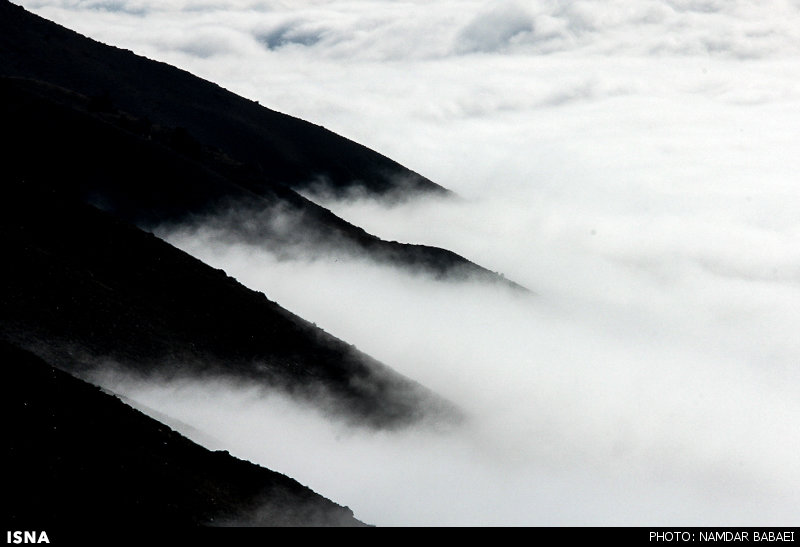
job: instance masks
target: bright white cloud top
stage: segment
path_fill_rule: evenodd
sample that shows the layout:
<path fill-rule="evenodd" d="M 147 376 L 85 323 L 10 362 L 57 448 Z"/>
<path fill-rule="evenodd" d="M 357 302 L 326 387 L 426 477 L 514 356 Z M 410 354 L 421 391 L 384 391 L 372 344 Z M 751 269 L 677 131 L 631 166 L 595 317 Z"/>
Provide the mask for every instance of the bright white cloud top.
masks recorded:
<path fill-rule="evenodd" d="M 472 1 L 89 2 L 32 0 L 20 3 L 37 13 L 98 39 L 189 70 L 276 110 L 313 121 L 381 152 L 464 196 L 460 203 L 425 202 L 390 208 L 369 201 L 325 202 L 336 212 L 382 237 L 444 246 L 533 289 L 538 297 L 524 303 L 487 287 L 437 285 L 363 263 L 279 262 L 264 252 L 220 245 L 204 230 L 169 233 L 168 239 L 383 361 L 450 397 L 475 417 L 464 429 L 447 434 L 372 435 L 346 430 L 277 397 L 262 398 L 224 386 L 119 386 L 131 396 L 215 437 L 233 453 L 296 477 L 318 491 L 353 508 L 358 518 L 377 524 L 490 524 L 795 525 L 800 489 L 800 190 L 800 56 L 800 6 L 791 1 L 661 0 L 476 2 Z"/>

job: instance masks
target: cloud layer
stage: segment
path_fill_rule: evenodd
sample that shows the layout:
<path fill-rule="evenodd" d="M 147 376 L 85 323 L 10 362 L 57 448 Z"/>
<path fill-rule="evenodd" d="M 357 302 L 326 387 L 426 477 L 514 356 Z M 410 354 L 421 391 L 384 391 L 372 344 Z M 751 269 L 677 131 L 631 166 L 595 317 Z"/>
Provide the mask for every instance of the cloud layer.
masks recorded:
<path fill-rule="evenodd" d="M 786 0 L 753 3 L 748 1 L 616 0 L 600 4 L 585 0 L 566 3 L 543 0 L 488 2 L 480 0 L 414 1 L 399 3 L 377 0 L 359 3 L 302 1 L 223 2 L 217 3 L 182 1 L 165 2 L 125 0 L 110 1 L 30 0 L 22 4 L 57 19 L 71 19 L 83 28 L 116 35 L 123 25 L 131 25 L 130 17 L 157 23 L 156 32 L 163 38 L 154 47 L 169 49 L 169 34 L 196 35 L 200 29 L 227 34 L 242 33 L 269 50 L 311 49 L 315 55 L 338 59 L 383 60 L 444 57 L 477 53 L 510 52 L 525 54 L 579 52 L 583 54 L 708 55 L 736 58 L 759 58 L 796 52 L 799 31 L 791 21 L 797 17 L 797 6 Z M 153 34 L 127 35 L 128 43 L 152 44 Z M 98 29 L 99 21 L 115 23 L 120 26 Z M 86 19 L 81 24 L 74 20 L 75 13 Z M 224 47 L 217 50 L 218 54 L 228 53 Z"/>
<path fill-rule="evenodd" d="M 376 524 L 544 524 L 743 525 L 790 524 L 797 502 L 800 401 L 800 284 L 799 158 L 796 129 L 800 123 L 797 6 L 790 2 L 669 1 L 559 2 L 371 2 L 22 2 L 25 6 L 103 41 L 181 66 L 263 104 L 316 122 L 374 148 L 462 195 L 460 201 L 426 201 L 391 207 L 367 200 L 324 201 L 334 212 L 384 238 L 446 247 L 535 290 L 537 297 L 523 300 L 481 285 L 433 283 L 358 261 L 281 260 L 255 247 L 223 245 L 202 229 L 164 233 L 164 237 L 361 349 L 456 401 L 473 417 L 461 430 L 387 435 L 348 430 L 275 395 L 268 398 L 225 385 L 150 386 L 126 382 L 114 386 L 133 398 L 218 439 L 231 452 L 294 476 Z"/>

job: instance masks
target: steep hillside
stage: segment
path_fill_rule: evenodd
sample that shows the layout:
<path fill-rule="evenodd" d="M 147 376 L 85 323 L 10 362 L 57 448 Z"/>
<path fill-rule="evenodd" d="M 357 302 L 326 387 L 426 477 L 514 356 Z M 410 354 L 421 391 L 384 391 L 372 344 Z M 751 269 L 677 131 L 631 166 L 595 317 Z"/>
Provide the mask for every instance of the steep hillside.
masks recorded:
<path fill-rule="evenodd" d="M 129 372 L 153 376 L 223 376 L 270 388 L 281 388 L 350 420 L 379 427 L 397 426 L 443 413 L 453 416 L 452 409 L 430 392 L 268 300 L 264 294 L 247 289 L 221 271 L 208 266 L 155 237 L 37 181 L 30 179 L 5 182 L 0 210 L 0 237 L 6 266 L 0 270 L 0 337 L 33 351 L 64 368 L 83 373 L 99 368 L 120 367 Z"/>
<path fill-rule="evenodd" d="M 282 255 L 297 253 L 336 254 L 343 256 L 359 256 L 448 279 L 472 278 L 509 284 L 497 275 L 447 250 L 426 246 L 384 241 L 345 221 L 281 184 L 262 186 L 262 174 L 217 149 L 201 144 L 184 129 L 163 126 L 118 110 L 103 102 L 43 82 L 0 77 L 0 113 L 5 121 L 0 129 L 5 144 L 3 152 L 5 173 L 22 180 L 34 178 L 72 196 L 147 229 L 167 223 L 173 225 L 207 220 L 224 221 L 227 233 L 238 240 L 262 246 Z"/>
<path fill-rule="evenodd" d="M 379 194 L 398 192 L 431 192 L 441 194 L 448 192 L 422 176 L 375 152 L 311 123 L 271 110 L 179 69 L 135 55 L 129 51 L 101 44 L 39 17 L 4 0 L 0 4 L 0 75 L 21 77 L 48 82 L 113 105 L 122 110 L 167 126 L 184 128 L 199 141 L 218 148 L 256 169 L 261 176 L 258 190 L 279 183 L 298 188 L 324 180 L 333 191 L 344 193 L 356 187 Z"/>
<path fill-rule="evenodd" d="M 59 527 L 85 527 L 88 533 L 114 526 L 150 530 L 161 527 L 216 526 L 362 526 L 349 509 L 336 504 L 287 477 L 233 457 L 226 452 L 212 452 L 197 445 L 158 422 L 125 405 L 120 400 L 53 367 L 33 355 L 8 344 L 0 343 L 3 381 L 0 385 L 0 398 L 6 423 L 3 447 L 5 474 L 3 490 L 6 507 L 3 518 L 9 529 L 49 530 L 52 542 L 58 537 Z"/>

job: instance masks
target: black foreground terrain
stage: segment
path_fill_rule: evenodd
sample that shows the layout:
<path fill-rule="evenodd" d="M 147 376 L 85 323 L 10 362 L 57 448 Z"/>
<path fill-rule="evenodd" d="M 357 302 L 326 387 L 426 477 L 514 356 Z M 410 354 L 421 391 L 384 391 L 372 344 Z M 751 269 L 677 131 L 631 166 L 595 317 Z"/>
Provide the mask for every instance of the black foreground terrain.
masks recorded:
<path fill-rule="evenodd" d="M 212 452 L 192 442 L 105 392 L 52 367 L 32 354 L 0 342 L 0 357 L 4 378 L 0 390 L 4 416 L 14 418 L 7 421 L 3 449 L 6 477 L 3 482 L 6 530 L 49 530 L 52 536 L 61 527 L 111 528 L 120 525 L 119 534 L 132 525 L 148 529 L 194 526 L 364 526 L 349 509 L 336 504 L 283 475 L 233 457 L 226 452 Z"/>

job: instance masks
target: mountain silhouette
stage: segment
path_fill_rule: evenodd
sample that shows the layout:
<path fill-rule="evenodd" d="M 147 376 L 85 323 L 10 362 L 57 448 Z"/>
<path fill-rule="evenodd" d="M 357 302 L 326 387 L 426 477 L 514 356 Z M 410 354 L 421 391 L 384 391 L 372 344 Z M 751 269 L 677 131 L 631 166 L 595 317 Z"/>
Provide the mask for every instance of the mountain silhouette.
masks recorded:
<path fill-rule="evenodd" d="M 8 344 L 0 343 L 4 379 L 0 391 L 4 416 L 14 416 L 7 423 L 3 448 L 5 466 L 12 471 L 4 479 L 5 523 L 18 529 L 50 529 L 52 534 L 61 527 L 89 526 L 103 530 L 135 524 L 149 531 L 160 527 L 215 526 L 364 526 L 349 510 L 319 495 L 290 478 L 236 458 L 223 451 L 212 452 L 192 442 L 99 389 L 53 367 L 32 354 Z"/>
<path fill-rule="evenodd" d="M 30 350 L 65 369 L 85 375 L 110 367 L 139 375 L 166 378 L 197 377 L 222 377 L 288 391 L 297 397 L 329 406 L 330 411 L 352 421 L 382 428 L 420 420 L 428 410 L 446 407 L 435 395 L 271 301 L 264 294 L 250 290 L 226 275 L 146 232 L 31 178 L 5 183 L 5 198 L 0 205 L 0 238 L 8 266 L 1 270 L 2 308 L 0 323 L 4 340 Z"/>
<path fill-rule="evenodd" d="M 61 191 L 146 229 L 167 225 L 191 224 L 210 220 L 233 239 L 260 246 L 283 257 L 334 254 L 345 257 L 365 257 L 442 279 L 477 279 L 519 288 L 495 274 L 447 250 L 433 247 L 384 241 L 345 221 L 284 185 L 260 185 L 261 175 L 218 150 L 200 144 L 184 130 L 160 126 L 115 110 L 100 109 L 92 99 L 53 85 L 33 80 L 0 77 L 0 108 L 4 121 L 6 172 L 19 178 L 46 181 Z"/>
<path fill-rule="evenodd" d="M 105 104 L 167 126 L 184 128 L 199 141 L 222 150 L 241 161 L 258 167 L 264 186 L 278 183 L 300 188 L 319 182 L 326 182 L 332 191 L 342 194 L 358 186 L 377 193 L 392 193 L 402 184 L 408 191 L 446 193 L 445 189 L 380 154 L 314 124 L 271 110 L 175 67 L 138 56 L 129 51 L 102 44 L 28 12 L 22 8 L 4 0 L 0 5 L 0 61 L 3 75 L 44 81 L 96 99 L 97 104 Z"/>

